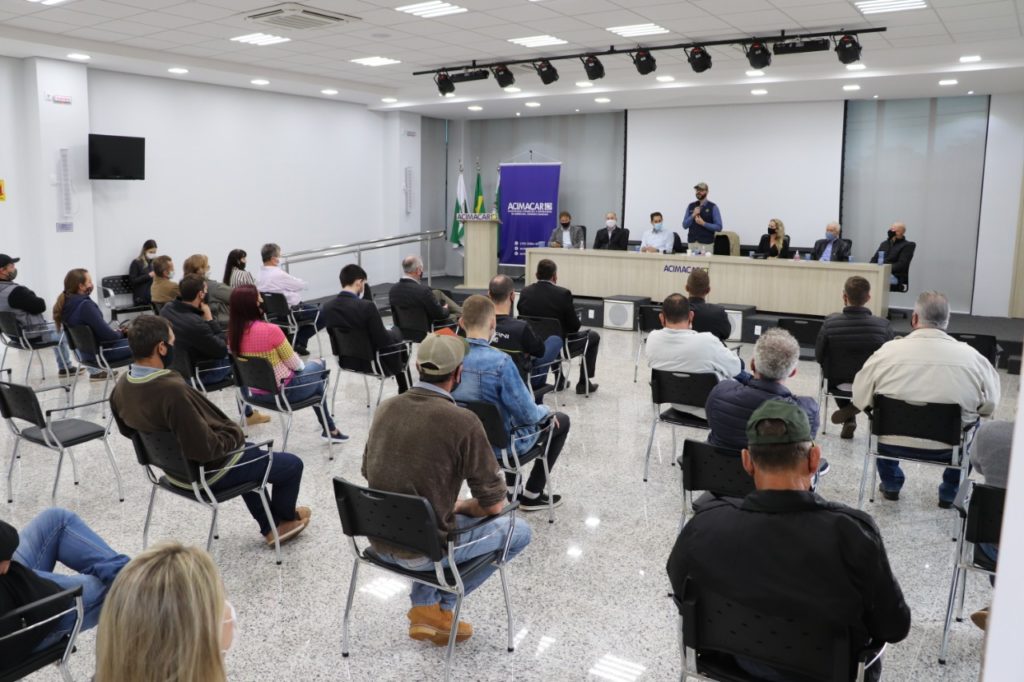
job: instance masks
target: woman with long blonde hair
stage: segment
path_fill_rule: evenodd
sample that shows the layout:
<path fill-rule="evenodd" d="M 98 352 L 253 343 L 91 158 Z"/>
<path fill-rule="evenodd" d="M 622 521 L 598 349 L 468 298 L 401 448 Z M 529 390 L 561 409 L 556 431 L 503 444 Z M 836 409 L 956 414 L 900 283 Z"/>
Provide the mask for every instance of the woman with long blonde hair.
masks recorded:
<path fill-rule="evenodd" d="M 785 233 L 785 227 L 782 221 L 776 217 L 769 220 L 766 234 L 762 235 L 757 250 L 758 254 L 764 254 L 764 257 L 771 258 L 782 258 L 787 259 L 792 257 L 789 247 L 789 239 Z"/>
<path fill-rule="evenodd" d="M 234 635 L 235 611 L 225 598 L 222 581 L 211 557 L 201 549 L 170 542 L 154 546 L 135 557 L 119 574 L 106 598 L 100 618 L 96 641 L 97 658 L 94 682 L 226 682 L 223 654 L 231 647 Z"/>

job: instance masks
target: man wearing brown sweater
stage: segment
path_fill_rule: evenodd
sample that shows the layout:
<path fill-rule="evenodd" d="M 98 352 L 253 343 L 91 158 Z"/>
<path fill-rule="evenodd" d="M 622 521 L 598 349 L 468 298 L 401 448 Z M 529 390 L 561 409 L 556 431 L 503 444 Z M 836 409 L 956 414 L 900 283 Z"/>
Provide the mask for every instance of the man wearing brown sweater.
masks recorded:
<path fill-rule="evenodd" d="M 362 472 L 371 488 L 425 497 L 434 509 L 442 542 L 446 542 L 449 530 L 474 524 L 478 518 L 497 514 L 505 507 L 507 490 L 482 425 L 473 413 L 456 405 L 450 393 L 460 380 L 467 343 L 459 337 L 431 334 L 421 343 L 416 364 L 421 380 L 403 394 L 385 401 L 376 411 L 364 453 Z M 455 595 L 416 582 L 412 585 L 409 637 L 446 646 L 452 626 Z M 511 525 L 512 533 L 505 561 L 517 556 L 531 540 L 531 530 L 524 521 L 516 519 L 513 511 L 459 537 L 459 546 L 453 556 L 457 563 L 501 550 Z M 378 541 L 370 541 L 378 555 L 385 560 L 411 570 L 433 570 L 433 561 L 421 555 L 413 554 Z M 498 568 L 494 563 L 488 569 L 475 574 L 471 580 L 463 579 L 466 595 L 481 585 Z M 459 620 L 456 641 L 463 641 L 473 634 L 468 622 Z M 458 500 L 462 482 L 467 481 L 472 497 Z"/>
<path fill-rule="evenodd" d="M 214 493 L 262 478 L 266 463 L 261 450 L 247 446 L 242 429 L 201 393 L 190 387 L 177 372 L 166 369 L 171 363 L 174 350 L 174 335 L 169 323 L 162 317 L 145 315 L 132 321 L 127 334 L 134 361 L 128 374 L 121 377 L 111 394 L 110 401 L 113 413 L 122 434 L 129 438 L 135 433 L 171 432 L 175 434 L 181 450 L 187 458 L 211 470 L 234 466 L 230 469 L 209 474 L 206 479 Z M 275 525 L 281 542 L 294 538 L 309 524 L 310 508 L 296 506 L 303 468 L 302 460 L 290 453 L 274 452 L 268 480 L 272 487 L 269 504 L 273 519 L 268 521 L 259 495 L 253 491 L 242 496 L 250 512 L 259 524 L 261 533 L 270 547 L 274 544 L 272 529 Z M 191 486 L 172 479 L 172 483 L 187 488 Z"/>

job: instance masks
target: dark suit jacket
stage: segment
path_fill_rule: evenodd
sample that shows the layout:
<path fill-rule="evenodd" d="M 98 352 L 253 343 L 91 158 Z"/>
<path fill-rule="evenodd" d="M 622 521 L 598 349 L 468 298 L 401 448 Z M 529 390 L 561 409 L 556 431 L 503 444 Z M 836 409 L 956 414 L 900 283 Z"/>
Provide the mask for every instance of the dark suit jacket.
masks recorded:
<path fill-rule="evenodd" d="M 850 255 L 850 242 L 841 238 L 837 238 L 833 243 L 831 257 L 831 261 L 838 262 L 842 262 L 849 261 Z M 812 260 L 820 260 L 829 242 L 827 239 L 820 239 L 815 242 L 812 254 Z"/>
<path fill-rule="evenodd" d="M 692 328 L 698 332 L 709 332 L 724 342 L 731 335 L 731 324 L 726 311 L 723 307 L 715 304 L 707 303 L 704 299 L 695 297 L 688 297 L 690 308 L 694 314 Z"/>
<path fill-rule="evenodd" d="M 338 328 L 346 331 L 355 330 L 366 330 L 373 350 L 378 351 L 401 341 L 400 334 L 391 334 L 384 326 L 379 312 L 376 306 L 371 300 L 361 299 L 350 293 L 342 291 L 335 298 L 322 304 L 319 318 L 327 328 Z M 370 367 L 349 367 L 361 371 L 368 371 Z"/>
<path fill-rule="evenodd" d="M 770 251 L 770 235 L 764 233 L 761 237 L 757 250 L 758 253 L 762 253 L 768 256 L 776 256 L 783 259 L 789 259 L 793 257 L 793 254 L 790 250 L 790 237 L 786 235 L 783 241 L 783 248 L 781 253 L 772 254 Z"/>
<path fill-rule="evenodd" d="M 573 297 L 570 290 L 556 285 L 549 281 L 539 281 L 524 288 L 519 297 L 517 308 L 520 316 L 553 318 L 559 320 L 565 333 L 569 334 L 579 331 L 581 324 L 573 304 Z"/>
<path fill-rule="evenodd" d="M 174 332 L 176 353 L 187 353 L 192 362 L 227 358 L 227 348 L 224 334 L 216 320 L 207 321 L 203 319 L 201 311 L 189 304 L 178 299 L 167 303 L 161 308 L 160 316 L 168 320 Z"/>
<path fill-rule="evenodd" d="M 612 232 L 610 239 L 607 228 L 603 227 L 597 232 L 594 243 L 593 249 L 621 250 L 624 251 L 628 249 L 629 231 L 623 228 L 617 226 Z"/>
<path fill-rule="evenodd" d="M 389 290 L 389 302 L 393 311 L 396 307 L 422 307 L 426 313 L 428 320 L 433 321 L 448 320 L 448 314 L 435 298 L 432 292 L 427 286 L 408 278 L 403 278 Z"/>
<path fill-rule="evenodd" d="M 896 242 L 886 239 L 879 246 L 873 260 L 877 260 L 877 251 L 881 251 L 885 253 L 884 263 L 891 264 L 891 272 L 897 279 L 899 284 L 909 284 L 909 269 L 917 244 L 903 239 Z"/>

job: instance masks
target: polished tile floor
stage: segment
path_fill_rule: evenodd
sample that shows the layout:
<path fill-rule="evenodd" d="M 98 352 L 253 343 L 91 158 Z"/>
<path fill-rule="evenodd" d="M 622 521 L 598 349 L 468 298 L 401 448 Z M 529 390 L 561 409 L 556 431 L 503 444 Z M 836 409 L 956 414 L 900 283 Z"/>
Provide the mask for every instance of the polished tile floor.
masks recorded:
<path fill-rule="evenodd" d="M 639 383 L 633 383 L 633 359 L 638 339 L 631 333 L 604 330 L 597 376 L 601 389 L 588 400 L 570 393 L 556 398 L 572 419 L 572 429 L 553 481 L 566 500 L 551 526 L 542 514 L 525 515 L 535 530 L 532 544 L 509 568 L 514 608 L 516 652 L 506 652 L 503 602 L 497 577 L 467 600 L 462 615 L 475 626 L 476 636 L 456 648 L 454 680 L 674 680 L 680 676 L 675 616 L 664 567 L 676 533 L 680 509 L 678 472 L 671 462 L 670 429 L 659 428 L 649 483 L 642 483 L 643 454 L 652 413 L 644 369 Z M 329 463 L 311 412 L 297 417 L 289 447 L 306 462 L 301 502 L 313 508 L 313 523 L 306 533 L 283 550 L 284 564 L 278 568 L 241 502 L 225 506 L 213 552 L 239 618 L 240 636 L 227 658 L 231 680 L 433 680 L 442 677 L 443 649 L 407 638 L 408 582 L 371 569 L 362 569 L 353 618 L 351 657 L 342 659 L 340 639 L 342 609 L 352 565 L 351 549 L 340 529 L 330 479 L 340 475 L 360 482 L 360 460 L 370 421 L 360 378 L 344 374 L 336 405 L 337 422 L 352 438 Z M 889 680 L 976 680 L 979 674 L 983 634 L 968 621 L 954 625 L 948 666 L 936 662 L 953 559 L 954 513 L 936 508 L 937 469 L 911 466 L 900 502 L 877 501 L 869 506 L 882 530 L 891 561 L 914 615 L 911 636 L 889 650 L 884 665 Z M 65 467 L 58 503 L 76 511 L 116 548 L 131 555 L 140 551 L 149 486 L 129 444 L 115 429 L 110 439 L 125 482 L 126 502 L 117 502 L 107 461 L 97 443 L 78 448 L 81 485 L 74 486 Z M 56 458 L 39 448 L 24 449 L 14 471 L 15 504 L 0 504 L 0 516 L 18 526 L 48 505 Z M 827 498 L 855 505 L 866 436 L 863 422 L 854 441 L 840 441 L 833 426 L 820 441 L 833 468 L 818 489 Z M 202 545 L 210 519 L 204 510 L 164 496 L 158 499 L 151 539 L 171 538 Z M 78 680 L 88 679 L 93 670 L 94 632 L 83 634 L 71 666 Z M 1013 419 L 1020 379 L 1001 372 L 1004 396 L 996 416 Z M 803 361 L 790 387 L 797 393 L 816 394 L 818 366 Z M 989 583 L 974 576 L 967 585 L 967 614 L 989 603 Z M 281 438 L 277 421 L 251 429 L 250 439 Z M 80 381 L 77 401 L 99 398 L 100 386 Z M 4 428 L 0 448 L 5 468 L 13 442 Z M 13 354 L 16 376 L 23 376 L 24 354 Z M 33 676 L 34 680 L 58 680 L 53 668 Z M 234 408 L 229 395 L 215 397 L 226 410 Z M 679 437 L 704 438 L 700 431 L 680 430 Z M 384 397 L 395 394 L 390 383 Z"/>

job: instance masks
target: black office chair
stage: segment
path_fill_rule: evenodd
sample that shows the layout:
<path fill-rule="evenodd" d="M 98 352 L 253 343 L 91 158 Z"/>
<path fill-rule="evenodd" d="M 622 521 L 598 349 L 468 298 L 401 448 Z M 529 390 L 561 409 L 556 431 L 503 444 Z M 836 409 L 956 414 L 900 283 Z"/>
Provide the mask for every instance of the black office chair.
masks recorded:
<path fill-rule="evenodd" d="M 675 427 L 679 426 L 703 429 L 710 429 L 707 419 L 672 407 L 659 413 L 660 405 L 668 403 L 703 409 L 709 394 L 719 381 L 715 373 L 701 373 L 675 372 L 652 369 L 651 377 L 652 401 L 655 412 L 646 449 L 643 481 L 647 482 L 648 478 L 650 457 L 657 425 L 667 422 L 672 428 L 673 448 L 672 461 L 675 465 L 676 440 Z"/>
<path fill-rule="evenodd" d="M 913 404 L 876 393 L 873 398 L 873 407 L 868 411 L 871 427 L 863 467 L 858 500 L 858 509 L 862 509 L 869 476 L 869 465 L 871 470 L 870 502 L 874 501 L 875 485 L 877 478 L 877 469 L 871 465 L 876 458 L 913 462 L 931 466 L 959 468 L 961 472 L 961 486 L 970 469 L 969 452 L 964 446 L 964 430 L 961 423 L 961 407 L 957 404 L 935 403 Z M 953 452 L 949 463 L 878 454 L 878 439 L 883 436 L 901 436 L 932 440 L 948 445 Z"/>
<path fill-rule="evenodd" d="M 184 378 L 186 382 L 196 390 L 206 395 L 223 390 L 237 387 L 233 373 L 229 372 L 223 379 L 214 383 L 203 383 L 203 375 L 212 372 L 223 371 L 224 367 L 217 360 L 202 360 L 196 363 L 189 352 L 178 352 L 174 353 L 169 369 L 176 371 Z M 244 423 L 244 406 L 236 393 L 235 401 L 240 417 Z"/>
<path fill-rule="evenodd" d="M 956 332 L 949 332 L 950 336 L 969 345 L 976 350 L 990 362 L 994 368 L 998 368 L 1002 350 L 995 336 L 991 335 Z"/>
<path fill-rule="evenodd" d="M 35 391 L 29 386 L 0 381 L 0 415 L 6 420 L 15 440 L 7 475 L 7 502 L 13 503 L 13 480 L 14 465 L 22 441 L 27 441 L 58 453 L 57 467 L 51 497 L 51 505 L 56 506 L 58 486 L 65 453 L 71 461 L 75 486 L 79 483 L 77 466 L 71 448 L 96 440 L 101 440 L 116 480 L 119 501 L 125 501 L 120 474 L 107 439 L 109 424 L 103 425 L 73 417 L 55 419 L 53 415 L 84 407 L 106 402 L 106 398 L 79 404 L 70 404 L 70 388 L 63 384 L 41 388 Z M 52 390 L 64 390 L 69 402 L 67 406 L 42 410 L 37 394 Z M 19 426 L 17 421 L 28 422 L 29 426 Z"/>
<path fill-rule="evenodd" d="M 445 656 L 445 680 L 450 680 L 450 667 L 464 594 L 463 581 L 493 564 L 498 568 L 505 600 L 508 625 L 507 650 L 513 652 L 513 615 L 509 597 L 505 565 L 515 523 L 518 502 L 508 505 L 496 516 L 482 518 L 470 526 L 448 532 L 446 548 L 441 539 L 434 510 L 425 498 L 362 487 L 336 476 L 333 484 L 343 533 L 350 538 L 355 557 L 343 619 L 342 656 L 349 657 L 349 625 L 352 606 L 356 590 L 359 566 L 364 563 L 455 595 L 456 599 L 452 625 Z M 509 529 L 502 550 L 477 557 L 459 564 L 449 561 L 462 535 L 503 515 L 510 515 Z M 356 537 L 372 538 L 424 556 L 434 562 L 431 570 L 415 571 L 384 561 L 370 545 L 360 549 Z"/>
<path fill-rule="evenodd" d="M 753 478 L 743 469 L 741 452 L 715 446 L 704 442 L 685 439 L 682 454 L 677 461 L 681 470 L 682 499 L 683 503 L 682 518 L 680 526 L 685 525 L 689 510 L 694 506 L 693 491 L 706 491 L 716 496 L 743 498 L 755 489 Z"/>
<path fill-rule="evenodd" d="M 662 309 L 661 305 L 640 305 L 638 309 L 638 344 L 634 364 L 634 384 L 638 379 L 638 370 L 640 358 L 650 332 L 664 328 L 659 317 Z"/>
<path fill-rule="evenodd" d="M 957 560 L 952 576 L 939 657 L 939 664 L 946 664 L 949 635 L 954 608 L 958 602 L 956 620 L 962 623 L 967 576 L 969 572 L 976 572 L 992 577 L 996 576 L 996 564 L 977 547 L 982 543 L 998 544 L 1000 538 L 1006 491 L 1005 489 L 976 483 L 968 480 L 961 487 L 954 505 L 961 518 L 960 528 L 958 533 Z"/>
<path fill-rule="evenodd" d="M 48 324 L 37 327 L 23 327 L 14 312 L 0 312 L 0 341 L 4 346 L 3 354 L 0 358 L 0 372 L 5 366 L 6 357 L 9 349 L 29 351 L 29 357 L 25 372 L 25 382 L 29 382 L 29 376 L 33 360 L 39 357 L 37 351 L 58 346 L 61 341 L 44 341 L 38 337 L 42 334 L 55 331 L 53 325 Z M 45 365 L 40 358 L 39 363 L 42 379 L 46 380 Z M 29 337 L 31 333 L 35 338 Z"/>
<path fill-rule="evenodd" d="M 503 471 L 514 475 L 513 499 L 521 493 L 525 485 L 526 465 L 539 458 L 542 462 L 546 477 L 545 492 L 549 500 L 549 523 L 554 523 L 554 494 L 548 458 L 554 424 L 550 417 L 541 427 L 537 434 L 525 433 L 525 427 L 513 426 L 511 434 L 506 431 L 500 411 L 496 405 L 482 401 L 460 401 L 458 404 L 474 413 L 481 421 L 491 447 L 500 451 L 499 463 Z M 535 434 L 538 440 L 546 439 L 543 453 L 535 453 L 531 455 L 529 450 L 519 453 L 519 443 L 531 438 Z"/>
<path fill-rule="evenodd" d="M 25 648 L 17 643 L 20 638 L 68 614 L 75 613 L 75 623 L 71 632 L 43 650 L 29 653 L 24 659 L 13 662 L 8 661 L 0 662 L 0 682 L 14 682 L 57 662 L 62 679 L 66 682 L 74 682 L 68 666 L 70 656 L 75 650 L 75 644 L 84 619 L 83 587 L 78 585 L 0 615 L 0 631 L 9 633 L 0 637 L 0 646 L 5 649 L 16 650 Z M 52 604 L 68 603 L 72 604 L 60 612 L 44 619 L 39 619 L 39 611 L 48 612 Z"/>
<path fill-rule="evenodd" d="M 749 674 L 736 663 L 735 657 L 739 656 L 793 675 L 825 682 L 863 682 L 867 669 L 881 659 L 886 647 L 856 654 L 850 632 L 827 622 L 816 622 L 773 612 L 765 612 L 703 588 L 692 576 L 686 578 L 683 596 L 672 596 L 681 615 L 680 644 L 682 663 L 682 680 L 691 675 L 690 658 L 694 659 L 693 671 L 707 679 L 735 682 L 756 682 L 759 678 Z"/>
<path fill-rule="evenodd" d="M 365 390 L 367 408 L 371 408 L 368 378 L 375 378 L 379 384 L 376 406 L 380 403 L 385 382 L 394 376 L 384 367 L 383 358 L 396 357 L 402 364 L 401 372 L 406 378 L 408 386 L 412 384 L 411 375 L 408 367 L 410 348 L 407 342 L 374 351 L 366 329 L 354 329 L 346 330 L 330 326 L 327 330 L 330 344 L 341 372 L 349 372 L 362 376 Z M 335 381 L 331 402 L 333 408 L 341 378 L 340 372 Z"/>
<path fill-rule="evenodd" d="M 212 518 L 206 546 L 207 552 L 211 550 L 213 540 L 220 537 L 217 533 L 217 523 L 220 505 L 225 502 L 251 492 L 257 493 L 260 498 L 264 511 L 271 524 L 275 547 L 276 563 L 281 564 L 280 541 L 267 498 L 266 487 L 273 461 L 272 440 L 266 440 L 253 446 L 245 445 L 225 456 L 230 457 L 254 446 L 262 451 L 259 457 L 241 465 L 237 464 L 228 465 L 218 469 L 207 469 L 206 465 L 190 461 L 182 453 L 176 435 L 170 432 L 145 433 L 135 432 L 131 438 L 139 464 L 144 467 L 152 488 L 143 530 L 143 547 L 148 547 L 148 535 L 157 492 L 161 489 L 212 510 Z M 215 492 L 210 489 L 209 478 L 221 471 L 232 469 L 238 466 L 252 467 L 253 479 L 224 490 Z M 265 459 L 265 467 L 254 464 Z M 163 475 L 158 476 L 154 469 L 160 470 Z"/>
<path fill-rule="evenodd" d="M 65 326 L 66 337 L 69 347 L 73 352 L 81 365 L 105 372 L 106 376 L 104 381 L 101 395 L 106 399 L 114 377 L 114 369 L 130 366 L 132 358 L 128 357 L 117 360 L 108 359 L 106 355 L 108 349 L 98 343 L 92 329 L 86 325 Z M 84 359 L 83 353 L 90 354 L 93 359 L 89 360 Z M 106 416 L 106 406 L 104 404 L 101 415 Z"/>
<path fill-rule="evenodd" d="M 151 312 L 151 304 L 135 304 L 132 299 L 133 292 L 128 275 L 119 275 L 117 276 L 108 276 L 101 279 L 101 295 L 104 305 L 108 308 L 112 320 L 117 321 L 119 316 L 143 314 Z M 118 304 L 117 297 L 126 297 L 131 300 L 131 304 Z"/>
<path fill-rule="evenodd" d="M 843 346 L 841 351 L 831 352 L 826 346 L 826 351 L 819 366 L 820 370 L 818 405 L 822 434 L 826 433 L 828 399 L 842 398 L 848 400 L 852 399 L 852 386 L 854 378 L 867 360 L 879 346 L 875 345 L 855 347 Z"/>
<path fill-rule="evenodd" d="M 313 327 L 318 346 L 319 356 L 323 356 L 322 342 L 316 329 L 320 313 L 319 307 L 313 319 L 298 319 L 295 314 L 296 310 L 289 305 L 284 294 L 260 291 L 260 295 L 263 300 L 266 321 L 276 325 L 282 329 L 292 346 L 295 346 L 298 332 L 301 327 Z"/>
<path fill-rule="evenodd" d="M 420 343 L 429 334 L 443 328 L 458 329 L 457 323 L 446 321 L 430 321 L 424 309 L 418 306 L 392 306 L 391 313 L 394 324 L 402 333 L 403 338 L 410 343 Z"/>
<path fill-rule="evenodd" d="M 797 341 L 800 347 L 800 360 L 813 360 L 815 356 L 815 350 L 816 340 L 822 326 L 822 320 L 818 319 L 798 318 L 779 318 L 778 327 L 790 333 Z"/>
<path fill-rule="evenodd" d="M 571 373 L 573 360 L 579 360 L 581 370 L 584 376 L 586 390 L 584 394 L 585 398 L 589 398 L 590 377 L 587 369 L 585 357 L 589 347 L 589 335 L 585 329 L 568 335 L 564 332 L 561 322 L 555 318 L 533 317 L 520 315 L 518 319 L 525 320 L 537 337 L 543 340 L 555 335 L 563 340 L 562 349 L 560 354 L 559 373 L 560 379 L 556 379 L 556 385 L 561 382 L 566 389 L 570 384 L 567 372 Z"/>

